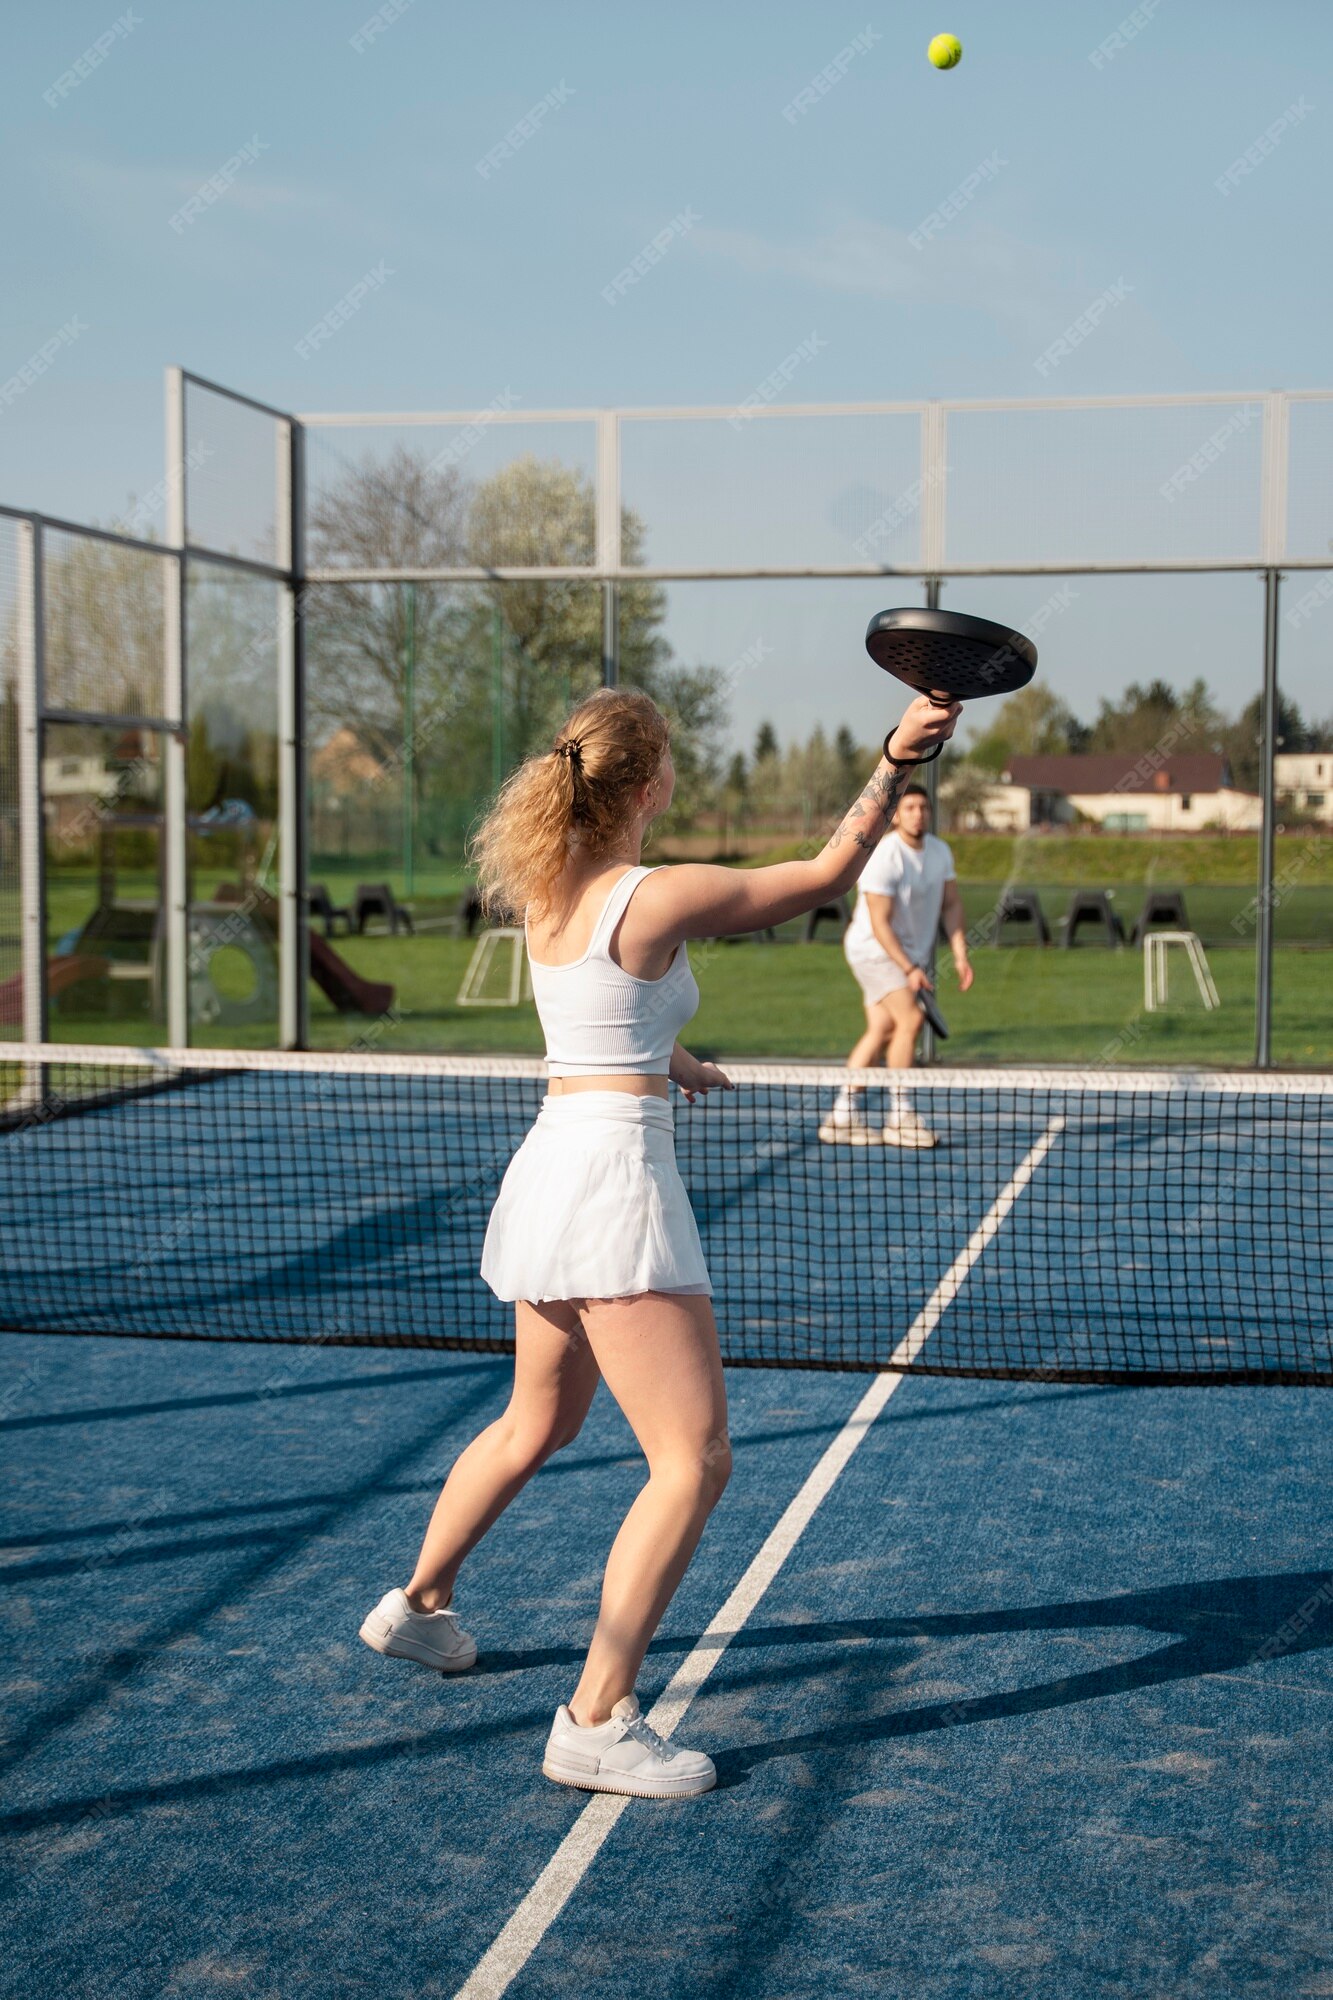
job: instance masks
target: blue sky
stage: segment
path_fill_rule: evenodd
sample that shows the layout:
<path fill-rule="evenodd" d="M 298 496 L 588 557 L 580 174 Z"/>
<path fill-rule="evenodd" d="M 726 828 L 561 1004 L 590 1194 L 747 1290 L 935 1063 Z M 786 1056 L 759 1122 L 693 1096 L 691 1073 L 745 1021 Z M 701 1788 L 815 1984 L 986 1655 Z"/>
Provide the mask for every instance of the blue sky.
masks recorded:
<path fill-rule="evenodd" d="M 105 521 L 162 474 L 161 367 L 171 360 L 293 410 L 482 407 L 508 390 L 526 406 L 737 402 L 803 338 L 821 342 L 790 392 L 803 400 L 1328 386 L 1331 271 L 1324 220 L 1330 163 L 1333 10 L 1312 0 L 1140 0 L 1022 0 L 1013 5 L 714 6 L 461 8 L 414 0 L 369 41 L 370 0 L 119 7 L 103 0 L 30 11 L 8 40 L 4 80 L 8 258 L 0 325 L 6 379 L 72 318 L 81 328 L 39 380 L 0 411 L 0 500 Z M 1035 359 L 1094 299 L 1122 284 L 1120 302 L 1046 383 Z M 674 215 L 692 218 L 648 277 L 609 305 L 602 290 Z M 369 270 L 383 278 L 334 338 L 304 359 L 295 344 Z M 983 162 L 992 162 L 975 197 L 922 249 L 910 233 Z M 1215 182 L 1258 136 L 1299 105 L 1263 163 L 1223 195 Z M 201 183 L 250 148 L 224 195 L 184 225 L 171 222 Z M 959 32 L 967 52 L 957 72 L 934 73 L 923 47 L 941 27 Z M 484 177 L 477 163 L 543 100 L 535 134 Z M 803 110 L 796 95 L 850 46 L 844 75 Z M 68 88 L 77 58 L 111 32 L 104 59 Z M 742 729 L 761 699 L 744 692 Z M 779 702 L 796 727 L 794 687 Z M 1096 53 L 1128 21 L 1121 47 Z"/>

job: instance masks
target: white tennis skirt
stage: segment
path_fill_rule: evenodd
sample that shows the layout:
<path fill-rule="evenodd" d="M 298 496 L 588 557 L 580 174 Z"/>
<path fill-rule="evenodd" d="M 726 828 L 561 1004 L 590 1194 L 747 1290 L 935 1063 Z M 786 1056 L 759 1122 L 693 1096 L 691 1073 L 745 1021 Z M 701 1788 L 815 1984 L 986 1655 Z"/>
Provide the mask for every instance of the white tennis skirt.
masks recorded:
<path fill-rule="evenodd" d="M 543 1301 L 628 1296 L 657 1291 L 711 1295 L 711 1286 L 693 1213 L 676 1163 L 672 1111 L 667 1100 L 614 1091 L 586 1091 L 546 1097 L 535 1123 L 508 1167 L 489 1220 L 480 1275 L 501 1301 Z"/>

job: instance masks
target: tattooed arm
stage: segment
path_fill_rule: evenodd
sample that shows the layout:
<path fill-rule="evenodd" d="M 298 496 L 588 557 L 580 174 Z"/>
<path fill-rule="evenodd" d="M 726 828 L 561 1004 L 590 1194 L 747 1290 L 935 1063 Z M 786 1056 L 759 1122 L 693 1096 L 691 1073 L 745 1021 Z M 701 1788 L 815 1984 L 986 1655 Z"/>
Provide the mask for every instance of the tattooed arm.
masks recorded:
<path fill-rule="evenodd" d="M 912 766 L 898 767 L 882 757 L 871 778 L 817 851 L 811 857 L 754 869 L 681 864 L 657 869 L 634 897 L 624 919 L 622 936 L 637 945 L 745 933 L 781 923 L 849 891 L 892 821 L 902 792 L 917 774 Z M 962 710 L 958 704 L 939 709 L 923 697 L 914 700 L 887 744 L 895 756 L 919 758 L 934 744 L 951 737 Z"/>

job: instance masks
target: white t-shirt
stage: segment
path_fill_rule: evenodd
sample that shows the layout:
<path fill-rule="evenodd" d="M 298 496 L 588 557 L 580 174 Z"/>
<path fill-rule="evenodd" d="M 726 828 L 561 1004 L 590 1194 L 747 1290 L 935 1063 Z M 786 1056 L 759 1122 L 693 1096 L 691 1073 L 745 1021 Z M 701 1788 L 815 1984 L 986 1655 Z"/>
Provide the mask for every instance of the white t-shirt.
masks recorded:
<path fill-rule="evenodd" d="M 928 966 L 938 929 L 945 885 L 956 878 L 953 860 L 948 844 L 927 832 L 919 849 L 908 845 L 895 830 L 885 835 L 860 877 L 858 898 L 845 941 L 848 950 L 884 954 L 873 932 L 866 896 L 870 894 L 892 897 L 891 926 L 906 955 L 915 966 Z"/>

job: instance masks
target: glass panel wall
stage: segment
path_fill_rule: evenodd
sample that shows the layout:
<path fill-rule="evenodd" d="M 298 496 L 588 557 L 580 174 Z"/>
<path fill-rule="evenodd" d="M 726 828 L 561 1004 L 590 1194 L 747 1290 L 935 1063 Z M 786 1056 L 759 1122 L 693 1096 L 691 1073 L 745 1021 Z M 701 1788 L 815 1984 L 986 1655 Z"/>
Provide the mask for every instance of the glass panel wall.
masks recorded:
<path fill-rule="evenodd" d="M 188 721 L 187 770 L 190 1038 L 197 1046 L 274 1047 L 278 1038 L 279 889 L 278 784 L 278 644 L 281 589 L 272 582 L 193 558 L 188 565 L 186 598 Z"/>
<path fill-rule="evenodd" d="M 0 516 L 0 1039 L 17 1035 L 22 1027 L 21 936 L 17 675 L 19 666 L 18 587 L 18 523 Z"/>
<path fill-rule="evenodd" d="M 279 454 L 285 432 L 278 419 L 231 396 L 187 380 L 185 387 L 185 424 L 186 536 L 189 546 L 275 564 L 279 561 Z"/>
<path fill-rule="evenodd" d="M 1275 769 L 1278 806 L 1273 889 L 1274 977 L 1272 1047 L 1275 1064 L 1322 1068 L 1333 1064 L 1333 1009 L 1328 978 L 1333 966 L 1333 569 L 1325 571 L 1289 571 L 1281 583 L 1279 638 L 1280 739 Z"/>
<path fill-rule="evenodd" d="M 169 557 L 74 532 L 47 530 L 43 568 L 45 711 L 83 712 L 89 720 L 49 721 L 44 726 L 41 765 L 45 854 L 49 1034 L 54 1041 L 160 1042 L 165 1035 L 162 738 L 142 721 L 162 715 Z"/>
<path fill-rule="evenodd" d="M 50 1040 L 69 1043 L 103 1042 L 151 1046 L 165 1037 L 162 797 L 162 740 L 154 731 L 52 722 L 45 727 L 42 766 L 46 873 L 47 979 Z"/>
<path fill-rule="evenodd" d="M 458 995 L 482 926 L 470 892 L 465 850 L 469 829 L 506 776 L 533 748 L 547 743 L 569 705 L 601 683 L 602 599 L 600 586 L 585 584 L 429 585 L 312 585 L 306 597 L 307 719 L 312 952 L 311 1041 L 317 1047 L 371 1046 L 535 1052 L 541 1048 L 530 1004 L 515 1009 L 459 1006 Z M 507 970 L 500 968 L 493 987 L 507 994 Z"/>
<path fill-rule="evenodd" d="M 1089 1064 L 1250 1063 L 1255 1049 L 1255 951 L 1251 912 L 1258 879 L 1261 813 L 1258 729 L 1263 643 L 1263 589 L 1253 575 L 967 579 L 947 584 L 942 602 L 949 608 L 1002 619 L 1034 636 L 1041 656 L 1037 679 L 1011 702 L 971 707 L 940 779 L 942 826 L 955 850 L 979 975 L 970 994 L 950 992 L 951 964 L 942 964 L 941 998 L 958 1023 L 948 1060 L 1066 1061 Z M 1166 993 L 1148 1004 L 1145 931 L 1191 933 L 1199 943 L 1153 947 L 1165 963 Z M 1044 927 L 1051 942 L 1032 947 Z"/>
<path fill-rule="evenodd" d="M 971 706 L 939 774 L 938 829 L 954 850 L 977 981 L 960 993 L 948 952 L 940 955 L 940 996 L 952 1036 L 940 1053 L 946 1062 L 1245 1063 L 1253 1058 L 1255 953 L 1243 916 L 1256 895 L 1260 809 L 1256 710 L 1262 655 L 1262 588 L 1251 576 L 956 580 L 945 585 L 943 604 L 1027 629 L 1042 655 L 1037 681 L 1012 701 Z M 648 621 L 662 659 L 689 692 L 695 722 L 677 813 L 657 831 L 648 857 L 757 861 L 811 852 L 874 762 L 880 740 L 907 697 L 869 663 L 862 641 L 867 622 L 885 603 L 920 601 L 914 585 L 796 580 L 658 585 Z M 838 949 L 840 924 L 827 918 L 808 942 L 801 922 L 774 939 L 700 950 L 700 1040 L 725 1053 L 839 1058 L 859 1033 L 861 1003 Z M 1164 1004 L 1146 1005 L 1144 925 L 1194 933 L 1199 946 L 1169 945 Z"/>

